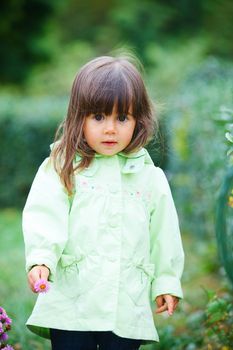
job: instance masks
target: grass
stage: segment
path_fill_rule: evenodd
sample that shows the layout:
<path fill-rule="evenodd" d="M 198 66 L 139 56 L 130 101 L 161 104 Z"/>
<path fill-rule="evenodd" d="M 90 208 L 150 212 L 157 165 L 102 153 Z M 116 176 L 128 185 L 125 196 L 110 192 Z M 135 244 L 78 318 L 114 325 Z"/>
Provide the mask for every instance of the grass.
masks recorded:
<path fill-rule="evenodd" d="M 15 348 L 15 350 L 50 350 L 50 342 L 34 335 L 25 327 L 25 323 L 30 314 L 34 304 L 36 296 L 28 289 L 24 263 L 24 246 L 21 225 L 21 213 L 13 209 L 5 209 L 0 212 L 1 251 L 0 260 L 1 271 L 0 278 L 0 305 L 4 307 L 9 315 L 13 320 L 12 329 L 10 333 L 10 342 Z M 168 318 L 166 313 L 156 316 L 156 322 L 159 333 L 163 331 L 164 327 L 170 325 L 175 327 L 177 336 L 186 330 L 190 315 L 204 308 L 207 302 L 207 294 L 205 289 L 209 289 L 217 291 L 223 290 L 228 283 L 222 270 L 219 265 L 214 236 L 211 240 L 205 241 L 201 241 L 192 235 L 184 234 L 183 239 L 186 256 L 186 263 L 183 278 L 184 299 L 180 304 L 179 308 L 173 316 Z M 157 349 L 158 345 L 141 347 L 145 350 Z"/>

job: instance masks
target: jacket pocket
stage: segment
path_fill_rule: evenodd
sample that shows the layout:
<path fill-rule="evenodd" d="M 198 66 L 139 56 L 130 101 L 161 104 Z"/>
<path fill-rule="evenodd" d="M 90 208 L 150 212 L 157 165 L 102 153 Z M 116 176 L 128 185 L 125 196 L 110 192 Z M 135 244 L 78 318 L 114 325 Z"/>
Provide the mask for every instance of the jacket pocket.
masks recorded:
<path fill-rule="evenodd" d="M 100 258 L 98 255 L 84 254 L 76 255 L 62 254 L 62 255 L 58 264 L 57 271 L 56 280 L 58 289 L 66 296 L 72 298 L 76 298 L 83 294 L 88 292 L 94 286 L 98 279 L 100 274 Z"/>
<path fill-rule="evenodd" d="M 129 263 L 125 269 L 124 278 L 125 289 L 126 293 L 131 300 L 135 306 L 144 306 L 148 305 L 150 298 L 150 293 L 151 283 L 154 277 L 155 265 L 151 263 L 137 262 Z"/>
<path fill-rule="evenodd" d="M 56 282 L 58 290 L 66 296 L 71 298 L 78 297 L 80 294 L 80 288 L 78 276 L 79 274 L 79 263 L 84 259 L 84 255 L 77 256 L 66 254 L 62 254 L 62 255 L 58 263 L 56 274 Z"/>

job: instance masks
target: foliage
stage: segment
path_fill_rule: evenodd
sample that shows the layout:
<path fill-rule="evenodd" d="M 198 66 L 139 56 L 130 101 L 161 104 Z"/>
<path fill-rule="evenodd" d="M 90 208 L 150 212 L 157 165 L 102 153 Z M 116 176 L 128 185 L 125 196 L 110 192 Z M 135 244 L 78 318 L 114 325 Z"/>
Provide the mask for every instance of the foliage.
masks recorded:
<path fill-rule="evenodd" d="M 190 74 L 194 74 L 200 65 L 205 61 L 207 53 L 206 48 L 207 45 L 206 38 L 200 37 L 193 39 L 186 39 L 164 45 L 158 45 L 155 43 L 150 43 L 145 50 L 146 59 L 149 65 L 146 70 L 147 74 L 147 82 L 150 88 L 152 96 L 156 102 L 161 101 L 162 105 L 165 104 L 165 112 L 168 108 L 169 104 L 169 98 L 177 93 L 181 93 L 181 86 Z"/>
<path fill-rule="evenodd" d="M 218 244 L 219 254 L 224 267 L 229 278 L 233 285 L 233 275 L 232 270 L 233 258 L 232 254 L 233 242 L 232 231 L 233 233 L 233 223 L 232 219 L 233 209 L 233 161 L 233 110 L 222 106 L 220 117 L 217 121 L 224 125 L 225 130 L 225 134 L 227 145 L 229 144 L 230 146 L 226 154 L 230 157 L 230 166 L 227 170 L 223 180 L 222 185 L 219 192 L 219 196 L 217 201 L 216 220 L 216 235 Z"/>
<path fill-rule="evenodd" d="M 187 75 L 186 79 L 177 86 L 176 91 L 170 98 L 168 102 L 170 108 L 166 113 L 165 119 L 168 131 L 168 138 L 170 146 L 168 150 L 169 154 L 169 168 L 172 178 L 173 191 L 177 205 L 181 222 L 181 227 L 185 230 L 201 235 L 211 235 L 215 231 L 214 226 L 214 222 L 215 202 L 217 197 L 217 193 L 223 177 L 225 165 L 225 160 L 222 155 L 226 152 L 226 146 L 222 139 L 223 130 L 221 126 L 214 121 L 219 113 L 219 107 L 223 105 L 231 107 L 232 101 L 232 84 L 233 70 L 232 65 L 222 62 L 214 58 L 210 58 L 191 68 Z"/>
<path fill-rule="evenodd" d="M 147 49 L 152 45 L 163 45 L 168 46 L 170 42 L 177 43 L 185 38 L 207 37 L 206 46 L 207 52 L 213 54 L 230 58 L 232 54 L 232 41 L 231 34 L 233 30 L 231 18 L 233 10 L 232 0 L 198 0 L 194 1 L 186 0 L 148 0 L 144 1 L 138 0 L 101 0 L 97 1 L 93 0 L 80 1 L 72 0 L 61 0 L 55 1 L 35 0 L 29 1 L 25 0 L 11 1 L 2 0 L 0 5 L 1 9 L 0 34 L 2 52 L 0 59 L 1 83 L 22 83 L 27 79 L 32 68 L 42 62 L 53 61 L 63 52 L 64 46 L 78 42 L 84 42 L 94 48 L 96 55 L 105 54 L 114 48 L 124 45 L 132 47 L 145 65 L 149 64 L 146 53 Z"/>
<path fill-rule="evenodd" d="M 202 1 L 203 10 L 202 15 L 203 30 L 210 34 L 209 37 L 209 49 L 211 53 L 221 57 L 227 57 L 231 59 L 233 52 L 233 47 L 231 43 L 232 39 L 232 32 L 233 30 L 232 25 L 232 21 L 229 20 L 233 15 L 233 4 L 231 0 L 214 0 L 216 1 L 208 0 Z"/>
<path fill-rule="evenodd" d="M 210 350 L 215 349 L 222 349 L 223 346 L 230 350 L 233 343 L 233 304 L 232 295 L 227 293 L 222 296 L 218 296 L 213 291 L 210 295 L 210 298 L 206 307 L 205 314 L 206 314 L 205 327 L 205 333 L 207 337 Z"/>
<path fill-rule="evenodd" d="M 31 1 L 24 0 L 12 1 L 2 0 L 0 4 L 0 38 L 1 44 L 0 67 L 0 74 L 2 83 L 16 82 L 19 83 L 23 81 L 29 72 L 29 69 L 34 65 L 48 60 L 51 55 L 51 45 L 46 45 L 42 38 L 47 29 L 46 26 L 48 19 L 54 11 L 54 1 L 35 0 Z"/>
<path fill-rule="evenodd" d="M 220 190 L 218 199 L 216 207 L 216 234 L 218 245 L 219 252 L 221 260 L 228 276 L 233 285 L 233 273 L 232 269 L 233 259 L 232 253 L 233 245 L 233 239 L 232 235 L 233 229 L 233 222 L 232 218 L 233 210 L 233 169 L 231 166 L 227 171 L 224 177 L 222 185 Z"/>
<path fill-rule="evenodd" d="M 63 44 L 68 41 L 79 40 L 87 41 L 91 43 L 101 52 L 105 52 L 122 43 L 129 45 L 134 48 L 141 59 L 147 64 L 145 52 L 149 44 L 162 44 L 169 41 L 174 37 L 176 41 L 182 38 L 192 37 L 196 35 L 206 33 L 209 39 L 208 44 L 209 52 L 216 52 L 220 55 L 232 55 L 231 35 L 232 31 L 232 5 L 231 0 L 220 0 L 214 2 L 210 0 L 198 0 L 194 1 L 186 0 L 170 0 L 165 2 L 161 0 L 147 0 L 143 2 L 139 0 L 119 1 L 113 0 L 109 1 L 103 0 L 97 2 L 93 0 L 88 0 L 84 3 L 73 0 L 63 0 L 60 9 L 55 16 L 54 21 L 58 30 L 60 39 Z M 214 31 L 214 40 L 211 38 Z M 94 10 L 89 11 L 90 8 Z"/>
<path fill-rule="evenodd" d="M 79 68 L 89 60 L 96 56 L 96 52 L 92 46 L 86 42 L 80 41 L 76 41 L 73 43 L 68 43 L 63 45 L 62 50 L 58 49 L 54 50 L 54 55 L 49 64 L 38 65 L 32 69 L 30 76 L 27 77 L 24 84 L 24 91 L 26 91 L 28 95 L 46 95 L 65 96 L 71 89 L 71 85 Z"/>
<path fill-rule="evenodd" d="M 229 147 L 228 151 L 227 152 L 227 156 L 231 157 L 230 158 L 230 162 L 231 162 L 233 166 L 233 109 L 228 108 L 224 106 L 223 105 L 220 109 L 220 114 L 219 118 L 216 119 L 216 123 L 217 122 L 224 127 L 225 131 L 225 135 L 227 143 L 227 144 Z"/>
<path fill-rule="evenodd" d="M 2 95 L 0 101 L 1 108 L 0 113 L 0 143 L 1 147 L 0 162 L 0 170 L 1 174 L 0 179 L 1 192 L 0 195 L 0 207 L 7 207 L 12 206 L 16 207 L 24 204 L 33 178 L 38 167 L 42 161 L 49 153 L 49 146 L 53 141 L 56 128 L 58 124 L 59 118 L 62 119 L 65 112 L 67 98 L 57 98 L 49 96 L 42 98 L 30 98 L 18 96 Z"/>

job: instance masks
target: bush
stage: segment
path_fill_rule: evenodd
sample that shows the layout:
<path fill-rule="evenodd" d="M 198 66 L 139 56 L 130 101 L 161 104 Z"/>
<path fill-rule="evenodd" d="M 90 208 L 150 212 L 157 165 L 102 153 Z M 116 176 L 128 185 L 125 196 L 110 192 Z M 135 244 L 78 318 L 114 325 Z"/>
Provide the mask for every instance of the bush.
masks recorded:
<path fill-rule="evenodd" d="M 206 317 L 205 322 L 205 344 L 209 346 L 209 349 L 224 349 L 226 350 L 230 349 L 233 343 L 233 311 L 232 296 L 227 292 L 221 296 L 211 292 L 209 295 L 209 300 L 206 307 L 205 314 Z"/>
<path fill-rule="evenodd" d="M 0 157 L 0 184 L 1 188 L 0 199 L 0 207 L 21 206 L 24 204 L 27 195 L 33 178 L 38 167 L 42 161 L 49 153 L 49 146 L 53 141 L 54 137 L 54 133 L 59 121 L 63 117 L 66 106 L 66 98 L 62 98 L 48 97 L 44 98 L 24 97 L 25 98 L 3 95 L 0 101 L 1 108 L 0 115 L 0 146 L 1 150 Z"/>
<path fill-rule="evenodd" d="M 169 168 L 172 175 L 172 183 L 174 186 L 174 194 L 179 210 L 179 215 L 183 229 L 204 236 L 213 235 L 214 230 L 214 216 L 217 194 L 222 181 L 226 166 L 226 161 L 224 155 L 226 152 L 226 146 L 223 139 L 223 127 L 216 120 L 220 113 L 220 107 L 225 105 L 231 108 L 232 100 L 232 86 L 233 70 L 232 65 L 219 61 L 213 58 L 209 58 L 194 68 L 170 99 L 169 103 L 173 108 L 168 111 L 166 117 L 166 122 L 170 147 Z"/>

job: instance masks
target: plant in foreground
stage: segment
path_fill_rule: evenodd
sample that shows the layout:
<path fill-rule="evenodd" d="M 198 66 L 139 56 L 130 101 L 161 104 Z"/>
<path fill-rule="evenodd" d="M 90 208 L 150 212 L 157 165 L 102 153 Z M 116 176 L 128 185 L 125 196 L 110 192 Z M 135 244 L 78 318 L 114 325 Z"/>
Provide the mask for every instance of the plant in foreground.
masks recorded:
<path fill-rule="evenodd" d="M 0 307 L 0 349 L 3 350 L 13 350 L 13 346 L 12 348 L 11 346 L 6 344 L 7 341 L 9 337 L 8 336 L 8 331 L 10 331 L 11 327 L 12 320 L 9 318 L 4 308 Z"/>
<path fill-rule="evenodd" d="M 207 343 L 210 349 L 221 349 L 230 350 L 233 343 L 233 309 L 232 298 L 231 294 L 226 292 L 221 297 L 214 292 L 208 291 L 209 299 L 205 312 L 206 316 L 205 325 L 205 331 L 206 335 Z"/>

